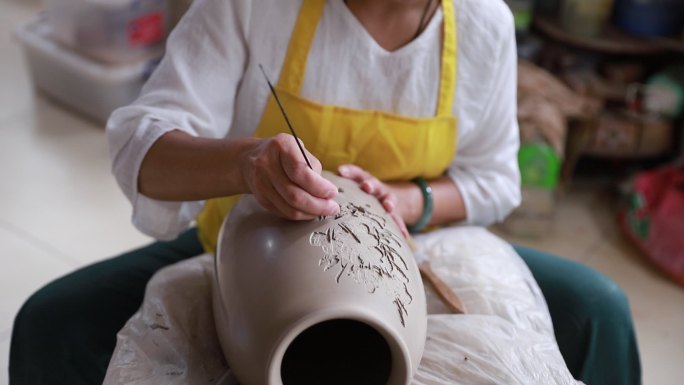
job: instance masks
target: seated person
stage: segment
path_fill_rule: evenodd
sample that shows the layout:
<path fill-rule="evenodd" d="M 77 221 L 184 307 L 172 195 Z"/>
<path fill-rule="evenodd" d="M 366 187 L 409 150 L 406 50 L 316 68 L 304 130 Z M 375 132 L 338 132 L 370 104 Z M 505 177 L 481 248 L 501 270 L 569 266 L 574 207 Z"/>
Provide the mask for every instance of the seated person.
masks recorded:
<path fill-rule="evenodd" d="M 296 221 L 337 213 L 334 187 L 319 174 L 325 168 L 357 181 L 365 191 L 376 196 L 401 227 L 415 232 L 459 222 L 471 225 L 486 225 L 503 219 L 521 200 L 516 156 L 519 142 L 516 118 L 516 50 L 512 18 L 504 3 L 494 0 L 234 0 L 197 0 L 169 38 L 167 54 L 136 102 L 115 112 L 107 125 L 115 177 L 132 204 L 134 226 L 161 241 L 109 260 L 91 265 L 47 285 L 28 300 L 15 320 L 10 357 L 10 384 L 101 384 L 120 330 L 141 305 L 148 281 L 160 268 L 214 250 L 219 226 L 238 194 L 252 194 L 272 214 Z M 640 384 L 639 354 L 626 298 L 615 284 L 586 267 L 532 250 L 517 248 L 546 297 L 560 350 L 572 375 L 588 384 Z M 264 81 L 259 64 L 277 81 L 276 89 L 314 168 L 310 170 Z M 198 229 L 188 229 L 197 218 Z"/>

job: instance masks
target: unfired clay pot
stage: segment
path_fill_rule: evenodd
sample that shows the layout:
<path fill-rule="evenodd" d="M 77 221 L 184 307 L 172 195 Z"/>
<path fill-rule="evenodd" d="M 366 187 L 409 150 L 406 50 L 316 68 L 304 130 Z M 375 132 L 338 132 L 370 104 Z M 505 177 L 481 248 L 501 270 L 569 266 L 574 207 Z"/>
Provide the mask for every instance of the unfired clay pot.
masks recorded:
<path fill-rule="evenodd" d="M 227 362 L 242 385 L 324 385 L 346 384 L 363 385 L 408 384 L 420 363 L 425 341 L 427 321 L 424 289 L 419 272 L 411 252 L 396 226 L 375 198 L 360 190 L 355 183 L 326 172 L 324 176 L 341 188 L 337 200 L 341 207 L 340 215 L 302 222 L 283 220 L 265 211 L 252 196 L 244 195 L 224 223 L 219 239 L 214 287 L 214 312 L 217 330 Z"/>

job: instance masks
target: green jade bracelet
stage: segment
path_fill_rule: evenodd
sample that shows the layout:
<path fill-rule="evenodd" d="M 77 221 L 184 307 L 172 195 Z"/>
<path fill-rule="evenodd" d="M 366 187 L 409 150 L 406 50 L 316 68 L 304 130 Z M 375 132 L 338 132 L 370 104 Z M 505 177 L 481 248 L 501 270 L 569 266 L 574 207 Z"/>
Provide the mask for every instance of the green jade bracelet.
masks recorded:
<path fill-rule="evenodd" d="M 421 216 L 417 222 L 412 225 L 408 225 L 407 228 L 410 233 L 417 233 L 423 230 L 429 223 L 432 216 L 433 208 L 433 196 L 432 189 L 423 177 L 417 177 L 411 180 L 414 183 L 420 187 L 423 198 L 423 210 Z"/>

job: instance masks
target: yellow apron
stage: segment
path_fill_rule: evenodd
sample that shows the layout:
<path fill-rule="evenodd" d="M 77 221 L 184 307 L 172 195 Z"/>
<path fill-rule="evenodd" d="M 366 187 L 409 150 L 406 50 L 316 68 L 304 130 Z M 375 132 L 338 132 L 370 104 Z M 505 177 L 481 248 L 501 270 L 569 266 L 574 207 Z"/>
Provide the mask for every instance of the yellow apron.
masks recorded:
<path fill-rule="evenodd" d="M 406 181 L 419 176 L 429 179 L 441 176 L 452 160 L 456 150 L 457 121 L 451 112 L 455 93 L 456 71 L 456 39 L 455 17 L 452 0 L 442 0 L 442 8 L 444 17 L 440 88 L 436 116 L 428 118 L 416 118 L 369 110 L 358 110 L 332 105 L 321 105 L 299 96 L 305 74 L 309 50 L 325 5 L 325 0 L 303 0 L 276 88 L 280 99 L 298 135 L 302 139 L 308 150 L 320 160 L 324 169 L 335 171 L 341 164 L 355 164 L 384 181 Z M 237 195 L 208 200 L 203 210 L 197 218 L 200 240 L 207 252 L 215 252 L 218 234 L 224 218 L 238 199 Z M 271 95 L 255 135 L 263 138 L 290 132 L 274 99 Z"/>

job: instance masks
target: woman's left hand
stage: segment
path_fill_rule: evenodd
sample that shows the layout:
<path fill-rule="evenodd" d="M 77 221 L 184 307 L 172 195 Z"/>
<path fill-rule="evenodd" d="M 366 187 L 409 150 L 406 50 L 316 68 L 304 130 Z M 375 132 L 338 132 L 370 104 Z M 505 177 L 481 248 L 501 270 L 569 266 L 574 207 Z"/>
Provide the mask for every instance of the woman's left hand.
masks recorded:
<path fill-rule="evenodd" d="M 338 171 L 340 176 L 350 179 L 358 183 L 360 188 L 367 193 L 373 195 L 382 205 L 387 212 L 394 220 L 405 238 L 408 238 L 409 234 L 404 220 L 398 205 L 397 195 L 394 187 L 390 184 L 384 183 L 365 170 L 355 165 L 349 164 L 339 166 Z"/>

